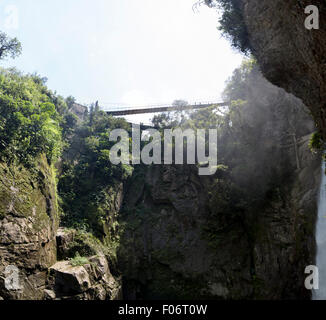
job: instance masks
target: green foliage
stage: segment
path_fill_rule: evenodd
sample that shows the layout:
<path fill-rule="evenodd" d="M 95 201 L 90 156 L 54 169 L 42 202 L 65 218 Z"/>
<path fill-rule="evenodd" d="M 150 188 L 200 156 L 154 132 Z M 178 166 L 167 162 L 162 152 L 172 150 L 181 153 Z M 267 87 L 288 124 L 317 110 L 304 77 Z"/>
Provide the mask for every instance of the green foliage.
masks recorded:
<path fill-rule="evenodd" d="M 232 76 L 228 80 L 225 88 L 223 92 L 223 98 L 226 102 L 228 100 L 232 101 L 239 100 L 244 100 L 244 97 L 248 95 L 248 90 L 251 84 L 251 80 L 257 78 L 259 74 L 258 66 L 256 60 L 252 57 L 243 60 L 243 61 L 240 67 L 234 70 Z"/>
<path fill-rule="evenodd" d="M 0 31 L 0 60 L 5 58 L 9 56 L 14 59 L 15 58 L 21 54 L 22 48 L 21 44 L 18 40 L 17 38 L 10 38 L 4 33 Z"/>
<path fill-rule="evenodd" d="M 320 132 L 314 132 L 311 137 L 309 142 L 309 146 L 310 150 L 315 151 L 317 151 L 322 150 L 322 149 L 324 145 L 322 138 L 322 136 Z"/>
<path fill-rule="evenodd" d="M 178 121 L 175 121 L 175 119 L 173 119 L 172 113 L 161 113 L 163 114 L 154 115 L 151 122 L 155 128 L 166 128 L 170 126 L 173 127 L 178 125 Z"/>
<path fill-rule="evenodd" d="M 230 40 L 232 47 L 246 54 L 250 52 L 251 49 L 248 35 L 248 31 L 244 20 L 243 9 L 243 0 L 205 0 L 198 3 L 204 3 L 210 7 L 216 7 L 223 12 L 219 20 L 220 25 L 218 29 L 219 29 L 226 38 Z"/>
<path fill-rule="evenodd" d="M 76 101 L 76 99 L 74 97 L 70 96 L 66 98 L 66 103 L 69 110 L 72 106 L 73 106 Z"/>
<path fill-rule="evenodd" d="M 57 110 L 53 97 L 54 96 L 45 86 L 42 79 L 34 75 L 24 75 L 14 70 L 8 70 L 0 69 L 0 156 L 2 160 L 12 162 L 17 161 L 25 165 L 30 166 L 38 155 L 44 153 L 50 163 L 56 160 L 60 155 L 62 148 L 61 131 L 60 124 L 61 118 Z"/>
<path fill-rule="evenodd" d="M 115 190 L 110 193 L 110 189 L 121 181 L 125 181 L 132 173 L 133 169 L 131 165 L 112 165 L 109 156 L 109 151 L 116 142 L 109 141 L 110 131 L 116 128 L 123 128 L 129 131 L 131 130 L 130 125 L 122 119 L 115 119 L 103 112 L 93 109 L 81 126 L 76 128 L 73 135 L 69 138 L 69 146 L 64 154 L 62 165 L 62 172 L 58 186 L 58 190 L 62 200 L 62 207 L 64 214 L 62 221 L 65 226 L 78 228 L 81 221 L 88 231 L 92 232 L 100 238 L 105 237 L 105 227 L 108 216 L 113 209 L 114 203 L 113 195 Z"/>
<path fill-rule="evenodd" d="M 187 102 L 188 101 L 177 99 L 179 100 L 176 100 L 171 104 L 176 107 L 181 107 L 179 108 L 184 107 L 190 104 Z"/>
<path fill-rule="evenodd" d="M 75 129 L 76 129 L 78 122 L 78 118 L 75 114 L 68 112 L 63 116 L 63 119 L 61 123 L 61 125 L 63 137 L 66 140 L 73 134 Z"/>
<path fill-rule="evenodd" d="M 41 156 L 36 160 L 37 164 L 36 176 L 34 174 L 34 170 L 30 170 L 23 166 L 18 164 L 11 165 L 5 162 L 0 162 L 0 219 L 11 213 L 10 209 L 14 200 L 15 204 L 15 216 L 24 217 L 28 219 L 33 216 L 33 222 L 31 225 L 35 232 L 39 232 L 43 228 L 47 228 L 50 222 L 50 219 L 55 218 L 56 205 L 55 196 L 55 183 L 52 168 L 49 167 L 45 157 Z M 49 217 L 49 213 L 47 209 L 46 202 L 41 200 L 46 196 L 53 199 L 52 203 L 53 205 L 51 212 L 51 217 Z M 17 192 L 14 194 L 11 189 L 13 186 L 17 186 Z"/>
<path fill-rule="evenodd" d="M 90 263 L 88 259 L 85 257 L 81 257 L 79 253 L 77 252 L 75 256 L 75 257 L 70 259 L 70 264 L 74 267 L 79 266 L 83 266 Z"/>
<path fill-rule="evenodd" d="M 89 257 L 94 256 L 100 254 L 107 254 L 109 250 L 102 244 L 100 240 L 96 238 L 93 234 L 88 232 L 84 230 L 78 228 L 84 226 L 80 225 L 73 228 L 66 228 L 65 232 L 69 237 L 70 241 L 66 243 L 65 250 L 58 250 L 58 260 L 65 260 L 74 258 L 78 255 L 82 257 Z"/>

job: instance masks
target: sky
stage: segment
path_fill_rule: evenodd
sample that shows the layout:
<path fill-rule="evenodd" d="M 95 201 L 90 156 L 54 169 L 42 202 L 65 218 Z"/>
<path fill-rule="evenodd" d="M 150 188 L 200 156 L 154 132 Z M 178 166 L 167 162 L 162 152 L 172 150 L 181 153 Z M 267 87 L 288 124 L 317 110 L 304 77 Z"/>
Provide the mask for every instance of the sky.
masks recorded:
<path fill-rule="evenodd" d="M 192 8 L 196 0 L 39 0 L 0 0 L 0 29 L 9 35 L 18 37 L 23 47 L 23 54 L 14 60 L 1 61 L 1 65 L 5 67 L 14 66 L 26 73 L 36 73 L 48 78 L 47 84 L 50 89 L 65 97 L 72 95 L 82 104 L 89 104 L 98 100 L 101 107 L 106 109 L 125 106 L 138 106 L 170 103 L 178 98 L 191 102 L 219 101 L 226 81 L 236 67 L 240 66 L 243 56 L 232 49 L 228 41 L 221 37 L 217 29 L 219 13 L 202 5 L 195 13 Z"/>

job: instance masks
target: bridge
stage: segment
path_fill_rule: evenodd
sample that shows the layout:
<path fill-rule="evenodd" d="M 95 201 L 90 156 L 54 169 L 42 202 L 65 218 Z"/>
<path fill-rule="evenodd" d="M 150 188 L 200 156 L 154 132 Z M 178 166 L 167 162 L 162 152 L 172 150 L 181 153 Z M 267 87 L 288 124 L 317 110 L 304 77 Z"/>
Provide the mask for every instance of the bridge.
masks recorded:
<path fill-rule="evenodd" d="M 208 102 L 206 103 L 198 103 L 187 105 L 167 105 L 153 106 L 133 108 L 117 108 L 114 110 L 105 110 L 106 108 L 101 107 L 101 110 L 105 111 L 108 114 L 114 116 L 123 116 L 141 114 L 160 113 L 164 112 L 179 111 L 202 109 L 208 108 L 213 106 L 220 107 L 225 106 L 229 106 L 230 102 Z"/>
<path fill-rule="evenodd" d="M 179 111 L 190 110 L 203 109 L 211 107 L 222 107 L 229 106 L 231 102 L 212 102 L 198 103 L 179 105 L 161 105 L 140 107 L 122 108 L 116 108 L 113 110 L 105 110 L 108 109 L 102 106 L 100 108 L 98 101 L 95 104 L 95 108 L 100 109 L 105 112 L 109 115 L 116 116 L 123 116 L 141 114 L 160 113 L 164 112 Z M 71 110 L 80 120 L 84 120 L 85 114 L 87 111 L 88 107 L 84 105 L 78 103 L 74 103 Z M 153 128 L 153 124 L 147 124 L 141 123 L 140 126 L 141 130 L 147 130 Z M 129 122 L 131 126 L 134 123 Z"/>

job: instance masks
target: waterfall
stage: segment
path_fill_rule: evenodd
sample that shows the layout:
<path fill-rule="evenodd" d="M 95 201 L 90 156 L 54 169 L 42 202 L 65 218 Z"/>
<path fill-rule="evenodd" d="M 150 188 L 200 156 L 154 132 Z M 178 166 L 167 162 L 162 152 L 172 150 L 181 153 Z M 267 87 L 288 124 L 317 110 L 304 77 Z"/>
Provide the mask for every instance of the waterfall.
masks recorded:
<path fill-rule="evenodd" d="M 316 228 L 316 264 L 318 268 L 319 274 L 319 290 L 313 290 L 313 294 L 312 296 L 313 300 L 326 300 L 326 184 L 325 165 L 325 161 L 322 161 L 321 183 L 320 188 L 318 204 L 318 214 Z"/>

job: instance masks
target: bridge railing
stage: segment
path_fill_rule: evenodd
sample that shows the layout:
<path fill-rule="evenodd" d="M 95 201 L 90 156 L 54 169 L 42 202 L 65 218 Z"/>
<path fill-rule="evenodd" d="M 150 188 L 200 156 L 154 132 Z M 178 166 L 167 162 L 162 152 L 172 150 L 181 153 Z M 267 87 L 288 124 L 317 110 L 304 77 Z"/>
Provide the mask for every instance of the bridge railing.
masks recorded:
<path fill-rule="evenodd" d="M 101 109 L 109 114 L 116 116 L 136 114 L 166 112 L 184 110 L 198 109 L 203 108 L 207 108 L 214 105 L 221 106 L 228 106 L 230 102 L 199 102 L 201 103 L 189 104 L 182 106 L 168 104 L 135 107 L 116 107 L 109 109 L 101 107 Z"/>

